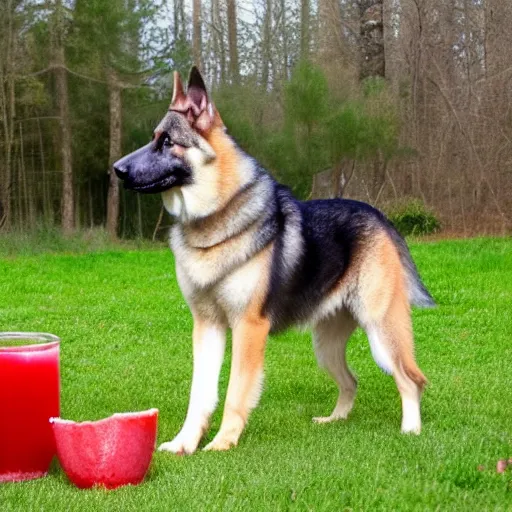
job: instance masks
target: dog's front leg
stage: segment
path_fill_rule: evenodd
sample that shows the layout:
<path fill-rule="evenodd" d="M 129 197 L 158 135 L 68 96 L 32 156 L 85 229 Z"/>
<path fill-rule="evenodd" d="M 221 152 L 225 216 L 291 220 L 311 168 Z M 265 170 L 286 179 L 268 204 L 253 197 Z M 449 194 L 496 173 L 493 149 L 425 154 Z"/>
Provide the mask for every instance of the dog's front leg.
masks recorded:
<path fill-rule="evenodd" d="M 261 393 L 263 378 L 264 351 L 270 324 L 268 320 L 258 314 L 250 314 L 241 319 L 233 329 L 233 339 L 232 358 L 230 376 L 224 413 L 220 429 L 213 441 L 206 446 L 204 450 L 227 450 L 232 446 L 236 446 L 247 421 L 249 413 L 257 404 Z"/>
<path fill-rule="evenodd" d="M 202 437 L 209 425 L 210 416 L 215 409 L 218 399 L 218 382 L 224 354 L 225 344 L 225 328 L 205 322 L 195 316 L 193 334 L 193 373 L 190 400 L 187 415 L 183 427 L 177 436 L 170 442 L 163 443 L 158 450 L 168 451 L 178 454 L 190 454 L 195 451 Z"/>

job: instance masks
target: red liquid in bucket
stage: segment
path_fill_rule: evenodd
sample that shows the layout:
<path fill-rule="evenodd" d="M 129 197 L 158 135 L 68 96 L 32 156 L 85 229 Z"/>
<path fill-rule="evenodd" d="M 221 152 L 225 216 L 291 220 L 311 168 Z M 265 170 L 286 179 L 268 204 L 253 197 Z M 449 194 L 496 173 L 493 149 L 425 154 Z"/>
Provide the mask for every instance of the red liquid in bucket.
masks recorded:
<path fill-rule="evenodd" d="M 55 443 L 49 417 L 60 416 L 59 347 L 59 338 L 45 335 L 18 334 L 14 344 L 11 333 L 0 333 L 0 482 L 21 481 L 40 477 L 45 475 L 56 452 Z"/>

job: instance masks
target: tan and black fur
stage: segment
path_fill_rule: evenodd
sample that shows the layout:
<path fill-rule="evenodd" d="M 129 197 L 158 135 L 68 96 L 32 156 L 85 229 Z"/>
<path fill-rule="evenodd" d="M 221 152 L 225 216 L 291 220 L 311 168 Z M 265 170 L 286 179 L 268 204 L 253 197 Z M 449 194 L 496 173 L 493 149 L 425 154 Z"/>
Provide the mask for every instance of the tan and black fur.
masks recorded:
<path fill-rule="evenodd" d="M 127 188 L 148 193 L 161 192 L 165 207 L 176 220 L 170 232 L 170 243 L 175 255 L 177 279 L 194 318 L 193 341 L 194 368 L 189 408 L 183 428 L 173 441 L 162 444 L 161 449 L 177 453 L 194 453 L 207 429 L 218 399 L 218 378 L 224 354 L 226 329 L 231 328 L 233 333 L 231 372 L 221 428 L 206 450 L 223 450 L 237 444 L 251 411 L 257 404 L 261 391 L 265 345 L 269 333 L 295 325 L 312 327 L 315 353 L 319 362 L 338 384 L 339 398 L 330 416 L 313 419 L 320 423 L 347 418 L 354 403 L 356 382 L 346 363 L 345 350 L 348 338 L 358 325 L 366 331 L 374 358 L 379 366 L 394 377 L 402 400 L 402 432 L 420 433 L 420 396 L 426 381 L 414 358 L 410 305 L 429 307 L 435 304 L 421 281 L 404 241 L 382 214 L 367 204 L 346 200 L 297 201 L 286 187 L 280 185 L 229 137 L 218 113 L 209 99 L 200 73 L 193 67 L 186 94 L 176 73 L 173 99 L 168 112 L 156 129 L 151 143 L 117 162 L 114 167 Z"/>

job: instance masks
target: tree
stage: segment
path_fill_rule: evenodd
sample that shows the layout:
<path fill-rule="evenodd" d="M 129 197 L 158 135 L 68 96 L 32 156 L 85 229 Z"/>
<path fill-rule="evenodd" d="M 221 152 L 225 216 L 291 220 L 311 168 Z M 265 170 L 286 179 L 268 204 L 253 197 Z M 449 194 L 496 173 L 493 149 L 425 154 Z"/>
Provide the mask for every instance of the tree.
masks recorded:
<path fill-rule="evenodd" d="M 65 16 L 65 11 L 61 0 L 56 0 L 55 5 L 55 10 L 53 16 L 53 28 L 54 60 L 58 107 L 60 119 L 61 137 L 62 177 L 62 229 L 64 234 L 68 235 L 72 233 L 75 227 L 73 177 L 73 172 L 71 138 L 71 129 L 69 107 L 67 73 L 64 44 L 66 35 Z"/>
<path fill-rule="evenodd" d="M 509 27 L 512 22 L 512 2 L 496 0 L 263 0 L 247 3 L 230 0 L 192 1 L 128 0 L 3 0 L 0 4 L 0 227 L 15 230 L 61 222 L 64 228 L 106 226 L 112 237 L 152 234 L 161 206 L 159 197 L 138 195 L 119 189 L 115 175 L 105 172 L 115 158 L 144 144 L 169 103 L 172 70 L 186 75 L 194 62 L 201 65 L 226 125 L 239 143 L 302 197 L 308 197 L 312 175 L 325 169 L 330 195 L 346 195 L 385 206 L 403 197 L 418 199 L 437 212 L 446 226 L 467 233 L 483 230 L 507 232 L 512 225 L 512 130 L 509 92 L 512 70 Z"/>
<path fill-rule="evenodd" d="M 193 57 L 194 63 L 199 69 L 203 69 L 202 60 L 202 48 L 201 25 L 201 0 L 193 0 Z"/>
<path fill-rule="evenodd" d="M 229 53 L 229 62 L 230 78 L 233 83 L 238 84 L 240 80 L 240 74 L 238 56 L 237 24 L 236 11 L 236 0 L 227 0 L 227 9 L 228 31 Z"/>
<path fill-rule="evenodd" d="M 224 35 L 225 33 L 224 22 L 220 6 L 220 0 L 212 0 L 211 5 L 211 22 L 210 22 L 212 42 L 213 60 L 214 71 L 210 73 L 212 76 L 212 81 L 215 83 L 225 83 L 227 80 L 227 61 L 225 40 Z"/>
<path fill-rule="evenodd" d="M 16 111 L 15 84 L 14 80 L 15 60 L 15 43 L 16 39 L 14 18 L 15 14 L 15 5 L 13 0 L 8 0 L 0 4 L 0 46 L 0 111 L 3 145 L 3 157 L 0 161 L 2 168 L 0 175 L 2 182 L 0 198 L 0 228 L 10 229 L 11 221 L 12 164 L 14 145 L 14 131 Z"/>
<path fill-rule="evenodd" d="M 309 0 L 301 0 L 301 9 L 300 18 L 301 22 L 300 31 L 300 56 L 302 60 L 306 60 L 309 58 L 311 37 L 310 39 L 310 4 Z"/>
<path fill-rule="evenodd" d="M 361 49 L 360 79 L 375 76 L 385 77 L 385 65 L 383 35 L 383 0 L 358 0 L 360 12 L 360 51 Z"/>
<path fill-rule="evenodd" d="M 271 63 L 271 45 L 272 23 L 272 0 L 265 0 L 265 5 L 263 25 L 263 31 L 261 41 L 262 68 L 261 77 L 261 81 L 262 87 L 266 90 L 268 86 L 269 76 L 269 70 Z"/>
<path fill-rule="evenodd" d="M 108 170 L 108 182 L 106 228 L 111 238 L 117 238 L 120 206 L 119 201 L 120 197 L 118 180 L 110 165 L 121 156 L 122 91 L 131 87 L 137 87 L 145 75 L 140 73 L 140 49 L 141 45 L 140 34 L 143 21 L 152 15 L 152 9 L 148 9 L 144 1 L 113 0 L 106 2 L 99 0 L 77 0 L 75 7 L 75 30 L 73 39 L 75 50 L 75 65 L 80 66 L 87 62 L 87 69 L 83 70 L 93 79 L 102 84 L 103 94 L 107 93 L 108 114 L 102 117 L 108 128 L 108 145 L 104 146 L 108 155 L 103 164 Z"/>
<path fill-rule="evenodd" d="M 122 90 L 115 71 L 110 68 L 108 77 L 109 99 L 110 124 L 109 151 L 109 190 L 107 200 L 107 214 L 106 227 L 109 234 L 112 239 L 117 238 L 119 211 L 119 182 L 116 175 L 112 170 L 112 164 L 121 157 L 121 129 L 122 109 L 121 94 Z"/>

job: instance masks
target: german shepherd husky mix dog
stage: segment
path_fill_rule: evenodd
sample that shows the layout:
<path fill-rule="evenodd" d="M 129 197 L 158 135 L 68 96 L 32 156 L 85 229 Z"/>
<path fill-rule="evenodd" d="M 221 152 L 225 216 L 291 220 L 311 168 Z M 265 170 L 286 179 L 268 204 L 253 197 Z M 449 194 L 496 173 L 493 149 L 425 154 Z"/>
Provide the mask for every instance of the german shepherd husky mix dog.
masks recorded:
<path fill-rule="evenodd" d="M 319 424 L 347 418 L 354 404 L 356 381 L 348 367 L 345 356 L 347 340 L 358 325 L 366 331 L 373 357 L 378 365 L 395 379 L 402 401 L 402 432 L 419 434 L 421 428 L 420 398 L 426 379 L 415 362 L 410 310 L 411 306 L 433 307 L 434 301 L 422 283 L 404 240 L 380 212 L 365 203 L 342 199 L 302 201 L 295 200 L 288 188 L 277 183 L 256 161 L 241 150 L 227 133 L 219 114 L 210 100 L 199 71 L 193 67 L 185 94 L 179 75 L 175 72 L 173 98 L 167 113 L 155 130 L 152 141 L 114 164 L 115 171 L 127 188 L 143 193 L 161 193 L 166 210 L 175 218 L 170 234 L 170 245 L 175 254 L 177 279 L 193 316 L 193 373 L 189 406 L 183 427 L 174 439 L 161 445 L 159 449 L 179 454 L 194 453 L 207 429 L 218 400 L 218 380 L 224 354 L 226 329 L 231 328 L 233 335 L 231 371 L 223 417 L 219 432 L 205 450 L 225 450 L 237 444 L 251 411 L 257 404 L 262 388 L 265 344 L 269 333 L 282 330 L 293 324 L 312 327 L 314 350 L 319 364 L 327 370 L 340 389 L 337 402 L 330 416 L 313 418 Z"/>

